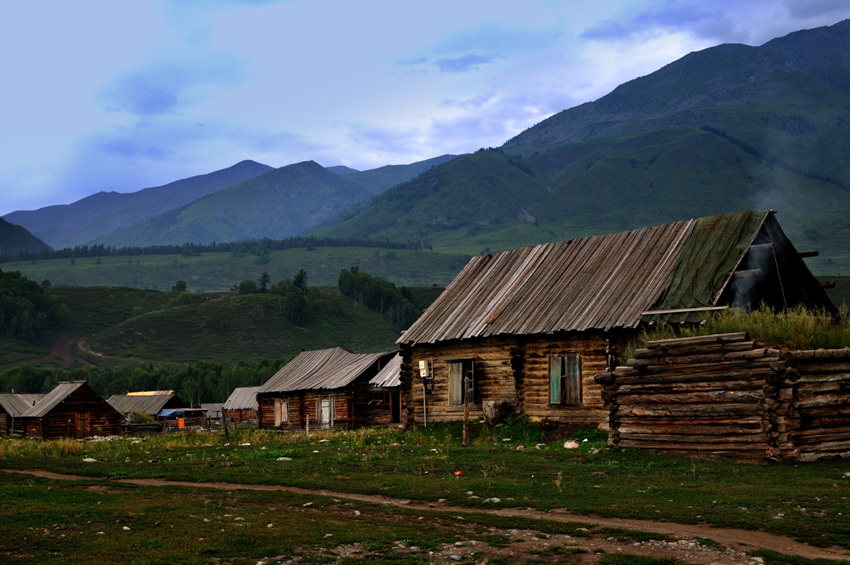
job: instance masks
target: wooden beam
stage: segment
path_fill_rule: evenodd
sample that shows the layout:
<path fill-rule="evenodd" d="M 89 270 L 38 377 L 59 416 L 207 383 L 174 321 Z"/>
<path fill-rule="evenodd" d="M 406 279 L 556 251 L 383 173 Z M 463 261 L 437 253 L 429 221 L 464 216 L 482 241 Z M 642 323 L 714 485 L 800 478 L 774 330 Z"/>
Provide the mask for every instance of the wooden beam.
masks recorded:
<path fill-rule="evenodd" d="M 699 307 L 679 309 L 659 310 L 642 311 L 641 315 L 654 315 L 673 314 L 694 312 L 707 311 L 715 311 L 728 309 L 730 307 L 728 306 L 715 306 Z"/>

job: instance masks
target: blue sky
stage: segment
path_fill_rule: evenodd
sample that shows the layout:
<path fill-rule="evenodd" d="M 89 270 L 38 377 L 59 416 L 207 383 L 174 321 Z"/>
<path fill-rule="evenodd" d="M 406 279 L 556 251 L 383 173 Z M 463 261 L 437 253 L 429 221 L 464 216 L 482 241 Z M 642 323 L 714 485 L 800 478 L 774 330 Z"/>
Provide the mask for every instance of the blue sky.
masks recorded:
<path fill-rule="evenodd" d="M 545 0 L 429 1 L 235 0 L 179 1 L 153 0 L 5 0 L 0 1 L 0 213 L 69 203 L 99 191 L 130 192 L 223 168 L 247 158 L 276 167 L 311 159 L 325 166 L 345 165 L 361 170 L 496 146 L 556 112 L 601 97 L 621 83 L 649 73 L 688 53 L 722 43 L 760 44 L 792 31 L 833 24 L 850 16 L 847 0 L 563 1 Z"/>

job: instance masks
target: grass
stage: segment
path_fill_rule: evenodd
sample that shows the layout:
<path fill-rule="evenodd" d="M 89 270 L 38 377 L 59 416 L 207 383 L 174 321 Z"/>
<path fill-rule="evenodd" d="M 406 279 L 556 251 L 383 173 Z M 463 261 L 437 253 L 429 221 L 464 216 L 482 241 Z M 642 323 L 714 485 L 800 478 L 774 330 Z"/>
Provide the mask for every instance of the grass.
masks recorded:
<path fill-rule="evenodd" d="M 767 306 L 762 305 L 759 309 L 747 311 L 736 309 L 729 309 L 708 314 L 698 326 L 674 328 L 666 324 L 642 333 L 634 343 L 625 349 L 621 357 L 621 363 L 632 357 L 636 347 L 645 347 L 649 341 L 674 338 L 738 332 L 747 332 L 752 339 L 770 346 L 794 349 L 842 348 L 850 346 L 850 317 L 844 308 L 836 318 L 826 312 L 811 311 L 802 306 L 792 308 L 785 312 L 778 312 Z"/>
<path fill-rule="evenodd" d="M 116 256 L 76 258 L 73 265 L 69 259 L 57 259 L 6 263 L 1 266 L 4 271 L 19 271 L 29 279 L 39 281 L 47 279 L 55 286 L 85 286 L 118 287 L 167 291 L 179 280 L 185 280 L 190 292 L 228 291 L 233 285 L 247 279 L 258 280 L 263 271 L 268 272 L 273 282 L 292 277 L 302 268 L 308 272 L 308 283 L 312 286 L 336 286 L 341 269 L 357 266 L 363 271 L 389 280 L 398 285 L 416 286 L 447 285 L 468 261 L 469 256 L 464 254 L 394 249 L 343 247 L 337 248 L 319 247 L 312 251 L 305 249 L 291 249 L 271 252 L 267 254 L 268 263 L 258 264 L 255 256 L 247 255 L 239 257 L 229 253 L 204 253 L 193 256 L 171 255 Z"/>
<path fill-rule="evenodd" d="M 435 426 L 403 433 L 390 430 L 324 431 L 309 435 L 235 430 L 228 445 L 220 435 L 201 433 L 104 442 L 54 442 L 0 441 L 0 467 L 15 469 L 38 468 L 90 477 L 139 478 L 283 485 L 429 501 L 444 499 L 447 504 L 475 509 L 529 506 L 543 511 L 562 507 L 573 513 L 763 530 L 799 539 L 813 545 L 850 547 L 850 499 L 847 495 L 850 461 L 826 461 L 797 465 L 755 464 L 608 448 L 602 438 L 582 431 L 576 435 L 581 448 L 565 451 L 561 442 L 538 443 L 534 425 L 522 421 L 495 429 L 474 425 L 474 444 L 469 448 L 460 447 L 461 426 Z M 494 517 L 494 525 L 531 529 L 548 534 L 581 535 L 576 524 Z M 95 458 L 97 463 L 84 463 L 86 457 Z"/>

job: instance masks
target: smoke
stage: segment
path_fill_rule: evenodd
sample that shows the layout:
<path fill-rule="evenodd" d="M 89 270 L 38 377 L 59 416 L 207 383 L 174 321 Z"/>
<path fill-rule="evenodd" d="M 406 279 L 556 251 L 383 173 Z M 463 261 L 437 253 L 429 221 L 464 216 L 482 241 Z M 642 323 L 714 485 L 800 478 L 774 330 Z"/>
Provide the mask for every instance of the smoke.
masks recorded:
<path fill-rule="evenodd" d="M 761 294 L 758 289 L 762 282 L 773 269 L 773 243 L 751 245 L 742 264 L 743 268 L 736 270 L 731 284 L 732 294 L 731 307 L 746 310 L 757 304 Z"/>

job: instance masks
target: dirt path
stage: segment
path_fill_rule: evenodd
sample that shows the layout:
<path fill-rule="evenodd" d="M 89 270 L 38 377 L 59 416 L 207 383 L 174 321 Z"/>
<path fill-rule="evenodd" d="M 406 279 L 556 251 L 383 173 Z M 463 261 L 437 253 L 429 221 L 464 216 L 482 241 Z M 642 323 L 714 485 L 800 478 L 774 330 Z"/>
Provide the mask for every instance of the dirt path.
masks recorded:
<path fill-rule="evenodd" d="M 786 537 L 765 532 L 728 528 L 720 528 L 702 524 L 691 525 L 657 521 L 610 518 L 573 514 L 560 508 L 547 511 L 516 508 L 486 509 L 451 506 L 437 502 L 425 503 L 382 496 L 308 489 L 277 485 L 259 485 L 207 482 L 171 481 L 159 479 L 123 479 L 116 482 L 152 487 L 173 486 L 227 490 L 283 491 L 301 494 L 326 496 L 344 500 L 366 502 L 426 511 L 450 512 L 454 514 L 477 513 L 563 522 L 583 523 L 596 526 L 667 534 L 683 540 L 702 538 L 712 540 L 730 549 L 703 550 L 701 555 L 695 555 L 692 547 L 680 543 L 647 542 L 655 545 L 655 550 L 647 545 L 639 553 L 690 559 L 689 563 L 743 563 L 744 553 L 754 549 L 766 549 L 785 554 L 813 559 L 850 560 L 850 550 L 838 547 L 822 548 L 807 545 Z M 61 474 L 40 470 L 6 470 L 7 473 L 21 473 L 54 480 L 94 480 L 90 477 Z M 601 547 L 607 550 L 635 552 L 640 544 L 612 544 L 609 539 L 589 544 L 590 548 Z"/>
<path fill-rule="evenodd" d="M 42 364 L 54 359 L 59 359 L 66 366 L 75 365 L 92 366 L 92 363 L 81 356 L 74 353 L 74 347 L 76 346 L 82 349 L 85 342 L 85 336 L 75 336 L 62 338 L 57 340 L 52 343 L 47 354 L 34 362 L 37 364 Z"/>

